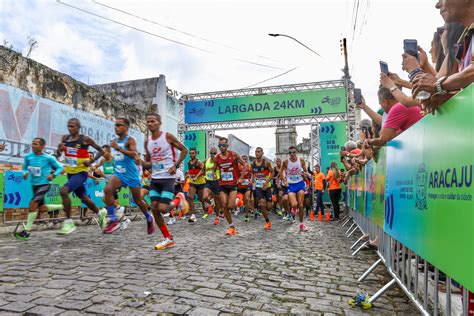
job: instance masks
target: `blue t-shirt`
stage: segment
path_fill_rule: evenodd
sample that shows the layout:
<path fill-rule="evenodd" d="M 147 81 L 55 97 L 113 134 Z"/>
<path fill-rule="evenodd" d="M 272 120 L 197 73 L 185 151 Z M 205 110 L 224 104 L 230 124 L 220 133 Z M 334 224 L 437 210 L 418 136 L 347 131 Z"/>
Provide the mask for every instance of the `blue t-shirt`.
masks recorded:
<path fill-rule="evenodd" d="M 45 153 L 39 154 L 39 155 L 32 152 L 25 157 L 23 167 L 23 171 L 29 173 L 31 177 L 31 181 L 32 185 L 43 185 L 51 183 L 47 178 L 50 173 L 51 175 L 51 168 L 55 169 L 54 176 L 56 176 L 60 174 L 64 168 L 56 159 L 55 157 Z"/>

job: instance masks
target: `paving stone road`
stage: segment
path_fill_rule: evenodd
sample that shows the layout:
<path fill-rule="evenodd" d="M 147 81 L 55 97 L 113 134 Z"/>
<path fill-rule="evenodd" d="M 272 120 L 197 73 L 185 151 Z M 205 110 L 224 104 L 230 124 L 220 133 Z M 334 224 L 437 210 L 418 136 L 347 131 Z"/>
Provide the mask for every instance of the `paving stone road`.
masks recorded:
<path fill-rule="evenodd" d="M 274 226 L 270 232 L 263 231 L 263 219 L 246 223 L 237 217 L 238 236 L 229 237 L 224 235 L 226 227 L 222 223 L 215 227 L 210 220 L 200 220 L 195 225 L 182 221 L 170 227 L 178 246 L 163 252 L 154 251 L 153 245 L 161 239 L 160 231 L 152 236 L 147 236 L 144 221 L 133 222 L 127 230 L 104 236 L 97 226 L 81 226 L 70 236 L 59 236 L 53 231 L 33 232 L 32 239 L 23 243 L 7 235 L 0 236 L 0 314 L 55 315 L 103 314 L 130 315 L 169 313 L 196 315 L 241 314 L 248 315 L 287 314 L 351 314 L 419 314 L 398 287 L 394 287 L 378 300 L 369 312 L 350 307 L 346 301 L 359 289 L 373 294 L 389 278 L 382 265 L 362 283 L 357 285 L 356 280 L 377 258 L 374 252 L 364 251 L 353 258 L 349 249 L 355 238 L 345 238 L 343 229 L 336 223 L 316 222 L 308 223 L 310 232 L 300 233 L 298 227 L 274 218 Z"/>

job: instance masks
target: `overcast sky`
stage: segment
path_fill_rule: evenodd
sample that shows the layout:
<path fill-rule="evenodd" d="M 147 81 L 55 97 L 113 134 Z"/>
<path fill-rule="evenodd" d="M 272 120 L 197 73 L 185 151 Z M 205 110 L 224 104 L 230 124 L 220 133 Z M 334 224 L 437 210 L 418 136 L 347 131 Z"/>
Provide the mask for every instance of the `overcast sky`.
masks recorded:
<path fill-rule="evenodd" d="M 435 6 L 436 0 L 391 1 L 381 0 L 313 0 L 303 1 L 287 0 L 183 1 L 105 0 L 89 1 L 66 0 L 60 1 L 103 17 L 95 16 L 67 6 L 54 0 L 1 0 L 0 5 L 0 42 L 6 40 L 17 49 L 26 53 L 28 36 L 34 37 L 39 43 L 31 58 L 86 83 L 93 84 L 153 77 L 165 74 L 169 88 L 186 93 L 204 92 L 244 88 L 297 67 L 294 71 L 259 85 L 263 86 L 340 79 L 343 65 L 339 42 L 342 37 L 348 37 L 350 70 L 354 83 L 361 89 L 370 107 L 377 108 L 376 92 L 379 82 L 379 60 L 387 61 L 390 71 L 406 77 L 401 68 L 401 56 L 404 38 L 415 38 L 425 50 L 429 50 L 433 32 L 444 23 Z M 255 138 L 255 131 L 244 130 L 229 131 L 253 146 L 261 146 L 259 140 L 266 139 L 265 149 L 274 147 L 269 140 L 274 138 L 272 129 L 259 130 L 262 137 Z M 287 38 L 270 38 L 267 33 L 280 33 L 293 36 L 320 54 L 322 58 Z M 298 128 L 298 138 L 308 137 L 309 128 Z M 105 18 L 129 25 L 135 29 L 110 21 Z M 127 12 L 128 14 L 108 8 L 104 5 Z"/>

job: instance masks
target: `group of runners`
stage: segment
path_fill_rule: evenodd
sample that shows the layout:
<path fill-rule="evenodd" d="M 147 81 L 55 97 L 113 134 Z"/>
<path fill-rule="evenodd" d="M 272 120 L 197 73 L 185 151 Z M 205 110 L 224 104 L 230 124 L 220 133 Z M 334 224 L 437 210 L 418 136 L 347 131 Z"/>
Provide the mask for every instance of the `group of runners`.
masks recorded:
<path fill-rule="evenodd" d="M 66 173 L 68 181 L 61 187 L 62 207 L 67 215 L 59 234 L 71 234 L 76 228 L 71 218 L 71 207 L 70 192 L 74 193 L 88 209 L 97 214 L 97 219 L 105 234 L 111 234 L 122 226 L 124 216 L 123 209 L 118 203 L 118 191 L 123 187 L 128 187 L 135 203 L 146 218 L 148 234 L 153 234 L 158 226 L 163 236 L 163 241 L 155 245 L 155 249 L 161 250 L 174 246 L 175 242 L 165 222 L 164 215 L 168 213 L 171 218 L 168 224 L 174 224 L 176 211 L 184 215 L 190 212 L 188 222 L 196 222 L 195 194 L 199 197 L 205 218 L 215 212 L 214 224 L 219 224 L 219 218 L 223 215 L 229 224 L 225 235 L 235 235 L 237 231 L 232 218 L 233 213 L 239 206 L 245 210 L 245 221 L 249 221 L 250 213 L 262 214 L 265 220 L 264 229 L 269 230 L 272 226 L 268 213 L 273 210 L 292 222 L 298 217 L 300 231 L 307 231 L 304 221 L 304 208 L 311 208 L 312 202 L 308 200 L 312 186 L 304 158 L 298 157 L 296 147 L 289 147 L 289 156 L 286 160 L 277 159 L 274 167 L 264 156 L 263 148 L 259 147 L 255 149 L 255 160 L 249 164 L 248 157 L 229 150 L 226 138 L 219 138 L 218 148 L 211 148 L 207 159 L 203 162 L 198 159 L 196 148 L 187 149 L 174 135 L 160 130 L 162 118 L 157 114 L 150 114 L 145 117 L 150 136 L 144 142 L 145 154 L 143 159 L 138 152 L 136 139 L 129 135 L 130 121 L 126 118 L 117 118 L 115 122 L 115 137 L 108 145 L 100 146 L 90 137 L 80 134 L 81 122 L 74 117 L 67 122 L 69 134 L 63 136 L 55 157 L 44 152 L 46 141 L 40 137 L 32 140 L 32 152 L 24 158 L 23 178 L 31 178 L 33 192 L 26 224 L 21 232 L 16 232 L 15 237 L 28 241 L 32 226 L 39 213 L 49 210 L 44 200 L 54 178 L 61 173 Z M 85 185 L 87 178 L 103 175 L 107 180 L 104 192 L 105 208 L 99 209 L 87 195 Z M 185 180 L 180 168 L 188 153 L 190 157 L 187 168 L 189 175 L 189 189 L 186 197 L 183 193 L 182 186 Z M 89 152 L 89 146 L 98 152 L 94 155 Z"/>

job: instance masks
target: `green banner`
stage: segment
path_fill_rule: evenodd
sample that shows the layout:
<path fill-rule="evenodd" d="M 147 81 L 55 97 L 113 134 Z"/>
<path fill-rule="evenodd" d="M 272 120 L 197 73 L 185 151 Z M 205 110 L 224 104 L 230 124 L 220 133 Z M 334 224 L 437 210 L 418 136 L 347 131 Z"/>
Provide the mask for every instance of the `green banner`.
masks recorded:
<path fill-rule="evenodd" d="M 0 213 L 3 213 L 4 209 L 4 174 L 2 173 L 0 173 Z"/>
<path fill-rule="evenodd" d="M 185 101 L 185 124 L 192 124 L 247 120 L 254 120 L 275 118 L 294 117 L 311 116 L 342 113 L 346 113 L 346 92 L 345 88 L 335 88 L 322 90 L 276 94 L 247 96 L 245 97 L 192 101 Z"/>
<path fill-rule="evenodd" d="M 202 161 L 206 160 L 207 154 L 207 132 L 202 130 L 198 131 L 185 131 L 184 145 L 189 149 L 193 148 L 197 150 L 197 158 Z M 184 167 L 185 173 L 188 169 L 189 153 L 184 160 Z"/>
<path fill-rule="evenodd" d="M 326 171 L 330 166 L 331 161 L 337 161 L 339 168 L 345 168 L 340 161 L 340 148 L 346 143 L 347 139 L 347 122 L 327 122 L 320 124 L 320 143 L 321 169 L 326 175 Z"/>

